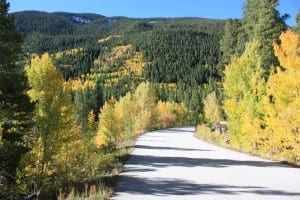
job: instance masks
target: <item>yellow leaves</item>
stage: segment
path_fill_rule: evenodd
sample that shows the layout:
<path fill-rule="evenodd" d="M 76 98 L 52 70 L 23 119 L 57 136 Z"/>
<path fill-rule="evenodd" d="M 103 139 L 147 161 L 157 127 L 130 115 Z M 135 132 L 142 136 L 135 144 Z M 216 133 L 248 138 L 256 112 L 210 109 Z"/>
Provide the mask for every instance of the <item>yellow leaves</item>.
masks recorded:
<path fill-rule="evenodd" d="M 69 83 L 71 85 L 72 91 L 77 91 L 79 89 L 85 90 L 83 89 L 87 88 L 91 88 L 91 89 L 95 88 L 95 83 L 90 77 L 86 77 L 86 79 L 84 80 L 80 79 L 70 80 Z"/>
<path fill-rule="evenodd" d="M 300 56 L 299 52 L 300 48 L 300 36 L 296 34 L 289 30 L 280 36 L 281 44 L 274 44 L 275 53 L 279 60 L 280 64 L 285 69 L 277 68 L 277 73 L 272 74 L 268 80 L 267 97 L 265 98 L 266 108 L 269 114 L 266 120 L 267 122 L 269 137 L 269 141 L 270 151 L 274 154 L 287 158 L 295 162 L 300 162 L 300 95 Z"/>
<path fill-rule="evenodd" d="M 281 43 L 280 45 L 275 43 L 274 44 L 274 48 L 275 54 L 278 58 L 280 62 L 280 65 L 289 70 L 300 70 L 300 55 L 299 57 L 300 51 L 300 35 L 295 34 L 290 30 L 288 30 L 280 36 Z"/>
<path fill-rule="evenodd" d="M 98 43 L 103 43 L 112 39 L 116 38 L 120 38 L 122 36 L 118 35 L 111 35 L 109 36 L 108 36 L 104 38 L 98 40 Z"/>
<path fill-rule="evenodd" d="M 135 124 L 135 132 L 137 132 L 141 133 L 147 130 L 151 127 L 151 118 L 152 120 L 155 113 L 154 110 L 156 103 L 156 95 L 154 90 L 152 86 L 149 82 L 144 82 L 139 85 L 135 91 L 134 96 L 133 94 L 134 97 L 138 112 L 136 116 L 135 115 L 135 119 L 138 123 Z"/>
<path fill-rule="evenodd" d="M 70 55 L 75 54 L 83 50 L 83 48 L 75 48 L 77 49 L 72 49 L 60 52 L 59 52 L 54 55 L 55 59 L 59 59 L 66 55 Z M 72 66 L 71 64 L 70 66 Z"/>
<path fill-rule="evenodd" d="M 44 98 L 49 98 L 59 91 L 60 88 L 62 88 L 63 80 L 62 76 L 58 73 L 55 67 L 49 54 L 45 54 L 40 57 L 36 57 L 32 59 L 30 64 L 25 67 L 26 74 L 27 73 L 29 85 L 30 85 L 32 89 L 28 91 L 29 96 L 30 96 L 32 101 L 36 101 L 41 99 Z"/>
<path fill-rule="evenodd" d="M 128 93 L 117 102 L 113 101 L 106 102 L 104 106 L 101 110 L 101 114 L 99 116 L 100 121 L 97 135 L 95 141 L 98 147 L 104 144 L 114 143 L 117 144 L 121 142 L 124 138 L 134 134 L 140 134 L 150 129 L 163 127 L 164 128 L 174 126 L 178 121 L 178 125 L 183 125 L 187 116 L 188 110 L 183 104 L 179 104 L 159 101 L 157 104 L 156 96 L 152 85 L 148 82 L 144 82 L 139 85 L 135 91 L 134 94 Z"/>
<path fill-rule="evenodd" d="M 129 53 L 132 49 L 132 45 L 130 43 L 129 45 L 119 46 L 114 47 L 111 51 L 109 55 L 107 61 L 108 59 L 108 63 L 112 63 L 115 59 L 116 61 L 117 59 L 129 54 Z"/>
<path fill-rule="evenodd" d="M 71 100 L 71 96 L 72 84 L 69 82 L 64 82 L 63 78 L 56 69 L 49 54 L 45 54 L 40 57 L 36 57 L 30 61 L 30 65 L 25 66 L 31 90 L 28 92 L 31 100 L 36 102 L 35 123 L 34 131 L 36 139 L 31 151 L 25 155 L 25 158 L 31 157 L 35 161 L 40 162 L 39 171 L 32 171 L 37 167 L 35 166 L 29 167 L 28 170 L 32 168 L 31 175 L 34 176 L 40 177 L 46 182 L 48 181 L 47 177 L 53 173 L 62 174 L 66 175 L 68 173 L 64 171 L 67 167 L 72 168 L 77 161 L 76 160 L 81 149 L 79 134 L 81 129 L 74 125 L 75 117 L 74 110 L 74 106 Z M 24 165 L 30 165 L 32 164 L 29 159 Z"/>
<path fill-rule="evenodd" d="M 205 117 L 209 120 L 211 124 L 216 124 L 221 121 L 222 117 L 221 116 L 221 111 L 219 103 L 215 92 L 211 92 L 206 98 L 203 103 L 204 103 L 204 109 Z"/>
<path fill-rule="evenodd" d="M 290 121 L 290 123 L 299 122 L 300 118 L 299 112 L 300 90 L 300 57 L 298 52 L 300 45 L 300 36 L 293 33 L 289 30 L 281 35 L 281 45 L 274 44 L 275 53 L 277 55 L 281 65 L 286 68 L 285 70 L 277 69 L 277 73 L 271 76 L 268 82 L 268 94 L 272 99 L 273 104 L 269 104 L 279 118 Z"/>
<path fill-rule="evenodd" d="M 104 85 L 105 87 L 109 87 L 113 84 L 117 84 L 119 82 L 119 78 L 115 77 L 117 78 L 114 78 L 106 79 Z"/>
<path fill-rule="evenodd" d="M 158 122 L 160 123 L 159 127 L 164 128 L 166 128 L 174 126 L 176 122 L 176 116 L 173 111 L 174 109 L 174 105 L 173 105 L 169 102 L 165 102 L 159 101 L 157 104 L 157 108 L 156 108 L 158 112 Z"/>
<path fill-rule="evenodd" d="M 111 73 L 112 76 L 121 77 L 119 76 L 130 75 L 140 76 L 142 75 L 142 71 L 145 64 L 143 57 L 141 52 L 134 52 L 131 44 L 126 45 L 122 46 L 117 46 L 115 47 L 108 53 L 104 57 L 94 61 L 94 64 L 99 66 L 102 70 L 109 70 L 110 66 L 114 65 L 116 61 L 120 60 L 125 60 L 120 67 L 115 71 Z M 108 81 L 107 85 L 110 82 L 117 82 L 116 78 L 115 80 Z M 105 38 L 105 40 L 107 39 L 109 38 Z"/>
<path fill-rule="evenodd" d="M 98 133 L 95 138 L 95 144 L 98 148 L 102 146 L 103 145 L 105 145 L 107 141 L 105 140 L 107 140 L 105 135 L 103 134 L 101 133 L 103 132 L 98 132 Z"/>
<path fill-rule="evenodd" d="M 76 163 L 80 153 L 83 151 L 83 145 L 81 140 L 80 139 L 80 134 L 81 130 L 80 126 L 74 126 L 69 130 L 68 135 L 68 142 L 62 144 L 61 149 L 60 147 L 59 151 L 55 156 L 55 161 L 56 165 L 60 165 L 61 169 L 59 170 L 67 170 L 62 168 L 65 168 L 75 166 Z"/>
<path fill-rule="evenodd" d="M 99 116 L 100 121 L 99 122 L 98 133 L 95 139 L 95 143 L 98 147 L 102 145 L 114 144 L 117 145 L 124 140 L 124 138 L 144 133 L 145 131 L 157 128 L 162 128 L 171 127 L 176 125 L 183 126 L 189 113 L 189 112 L 183 103 L 180 104 L 160 101 L 157 103 L 155 92 L 153 86 L 148 82 L 144 82 L 138 86 L 133 95 L 129 92 L 117 102 L 113 100 L 106 102 L 104 106 L 101 110 L 101 114 Z"/>
<path fill-rule="evenodd" d="M 144 68 L 145 62 L 143 60 L 141 52 L 135 52 L 132 57 L 127 59 L 125 62 L 125 66 L 123 68 L 122 66 L 121 73 L 123 73 L 125 75 L 129 75 L 134 74 L 136 76 L 142 76 L 143 66 Z"/>
<path fill-rule="evenodd" d="M 95 142 L 98 147 L 102 145 L 103 143 L 117 145 L 121 138 L 120 137 L 120 127 L 119 118 L 116 112 L 115 107 L 116 101 L 113 97 L 109 102 L 106 102 L 100 112 L 99 118 L 100 120 L 99 121 L 98 134 L 97 134 Z"/>
<path fill-rule="evenodd" d="M 18 179 L 19 183 L 17 184 L 24 183 L 28 183 L 37 182 L 40 174 L 41 174 L 43 157 L 44 157 L 44 145 L 41 137 L 38 137 L 33 143 L 31 147 L 31 151 L 30 151 L 24 155 L 21 159 L 19 167 L 17 171 L 18 173 Z"/>
<path fill-rule="evenodd" d="M 224 89 L 226 97 L 224 104 L 224 109 L 229 119 L 228 121 L 231 132 L 237 134 L 241 134 L 241 126 L 243 126 L 244 121 L 244 117 L 249 114 L 255 117 L 260 117 L 263 112 L 263 98 L 265 94 L 265 86 L 266 84 L 263 78 L 263 72 L 261 62 L 261 57 L 259 54 L 260 45 L 257 41 L 253 41 L 247 45 L 246 49 L 244 53 L 241 57 L 233 59 L 230 65 L 226 66 L 225 73 Z"/>
<path fill-rule="evenodd" d="M 117 116 L 118 116 L 119 122 L 121 124 L 120 129 L 121 135 L 129 135 L 133 134 L 134 130 L 133 129 L 134 117 L 138 111 L 137 112 L 137 107 L 135 103 L 135 98 L 134 100 L 130 92 L 128 92 L 125 96 L 120 98 L 120 100 L 116 103 L 115 107 Z"/>
<path fill-rule="evenodd" d="M 244 149 L 265 154 L 270 155 L 278 159 L 281 159 L 300 164 L 300 56 L 299 52 L 300 44 L 300 37 L 289 30 L 280 36 L 281 44 L 274 44 L 274 51 L 282 67 L 278 67 L 276 72 L 271 74 L 266 84 L 259 79 L 262 73 L 259 67 L 260 62 L 256 62 L 253 58 L 257 58 L 261 55 L 256 55 L 255 51 L 247 52 L 248 46 L 242 57 L 232 61 L 230 68 L 226 69 L 227 75 L 224 86 L 227 97 L 225 101 L 225 109 L 229 118 L 229 123 L 236 134 L 231 136 L 231 142 L 236 146 L 240 145 Z M 246 78 L 240 69 L 244 68 L 248 75 Z M 248 67 L 253 66 L 253 71 Z M 235 84 L 238 89 L 234 88 Z"/>
<path fill-rule="evenodd" d="M 87 120 L 89 126 L 93 126 L 95 122 L 95 115 L 93 111 L 90 111 L 88 115 Z"/>

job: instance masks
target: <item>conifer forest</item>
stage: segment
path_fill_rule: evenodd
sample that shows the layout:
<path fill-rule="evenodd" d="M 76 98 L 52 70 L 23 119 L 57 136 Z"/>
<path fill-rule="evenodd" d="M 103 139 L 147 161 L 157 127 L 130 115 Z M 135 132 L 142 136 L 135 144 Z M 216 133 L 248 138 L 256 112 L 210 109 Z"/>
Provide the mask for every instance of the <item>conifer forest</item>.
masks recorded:
<path fill-rule="evenodd" d="M 35 195 L 42 199 L 69 199 L 71 193 L 75 195 L 74 199 L 107 199 L 107 193 L 130 151 L 136 137 L 148 131 L 172 127 L 197 126 L 200 136 L 204 126 L 211 130 L 221 121 L 227 122 L 228 132 L 213 141 L 238 150 L 300 166 L 300 13 L 296 16 L 297 26 L 291 27 L 285 23 L 285 17 L 276 8 L 279 0 L 245 0 L 242 19 L 223 20 L 196 18 L 146 18 L 108 17 L 97 14 L 82 14 L 58 12 L 52 13 L 33 11 L 9 13 L 10 4 L 5 0 L 0 0 L 0 199 L 30 199 L 30 195 Z M 88 198 L 88 193 L 97 193 L 93 198 Z M 74 16 L 87 21 L 74 21 Z"/>

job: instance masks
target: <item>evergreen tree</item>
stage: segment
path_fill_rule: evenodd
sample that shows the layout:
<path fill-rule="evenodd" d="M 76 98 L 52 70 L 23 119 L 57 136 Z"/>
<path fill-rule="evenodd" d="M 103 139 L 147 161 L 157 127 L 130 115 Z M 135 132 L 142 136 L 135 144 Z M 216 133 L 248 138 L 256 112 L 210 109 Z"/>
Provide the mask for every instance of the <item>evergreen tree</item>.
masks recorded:
<path fill-rule="evenodd" d="M 27 81 L 22 70 L 17 65 L 18 57 L 21 52 L 22 37 L 16 32 L 13 18 L 8 15 L 9 4 L 4 0 L 0 0 L 0 78 L 0 123 L 2 135 L 2 141 L 0 147 L 0 199 L 10 192 L 16 194 L 16 191 L 9 191 L 15 182 L 16 174 L 16 170 L 21 156 L 28 150 L 25 137 L 31 127 L 31 116 L 33 108 L 25 91 L 27 90 Z"/>
<path fill-rule="evenodd" d="M 231 57 L 237 53 L 238 43 L 238 35 L 240 34 L 241 30 L 241 24 L 240 20 L 234 19 L 228 19 L 226 22 L 224 29 L 224 33 L 222 38 L 220 42 L 220 50 L 222 53 L 221 66 L 226 65 L 230 63 L 231 59 Z"/>
<path fill-rule="evenodd" d="M 74 97 L 74 103 L 76 107 L 76 119 L 77 123 L 82 124 L 82 125 L 88 122 L 88 114 L 92 111 L 96 109 L 96 97 L 95 90 L 92 86 L 86 85 L 82 85 L 84 86 L 79 86 L 75 92 Z"/>
<path fill-rule="evenodd" d="M 199 113 L 202 113 L 203 109 L 203 107 L 201 99 L 199 94 L 197 88 L 196 88 L 192 90 L 192 92 L 189 104 L 189 108 L 192 117 L 191 122 L 193 125 L 197 125 L 200 121 Z"/>
<path fill-rule="evenodd" d="M 300 34 L 300 11 L 296 16 L 296 22 L 297 24 L 295 28 L 296 33 Z"/>
<path fill-rule="evenodd" d="M 278 64 L 277 58 L 275 57 L 273 47 L 273 42 L 279 41 L 279 37 L 282 31 L 286 30 L 286 26 L 284 22 L 283 17 L 281 17 L 279 11 L 275 9 L 278 5 L 278 0 L 247 0 L 244 7 L 244 13 L 242 21 L 243 30 L 246 38 L 247 42 L 249 42 L 255 39 L 261 43 L 261 50 L 260 54 L 262 57 L 262 63 L 264 68 L 267 69 L 266 73 L 270 72 L 269 68 Z"/>

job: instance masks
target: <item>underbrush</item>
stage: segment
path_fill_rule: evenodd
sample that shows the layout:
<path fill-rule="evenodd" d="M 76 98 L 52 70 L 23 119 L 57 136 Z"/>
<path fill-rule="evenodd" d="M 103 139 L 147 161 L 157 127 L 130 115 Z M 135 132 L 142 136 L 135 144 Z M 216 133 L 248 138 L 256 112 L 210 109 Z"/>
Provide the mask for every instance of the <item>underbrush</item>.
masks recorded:
<path fill-rule="evenodd" d="M 217 130 L 214 131 L 209 127 L 205 125 L 198 125 L 197 128 L 196 133 L 196 137 L 212 143 L 215 143 L 225 147 L 229 147 L 229 134 L 227 133 L 220 134 Z"/>
<path fill-rule="evenodd" d="M 298 158 L 298 162 L 293 156 L 293 153 L 287 154 L 288 150 L 281 151 L 285 153 L 275 153 L 271 151 L 270 146 L 266 141 L 258 140 L 252 134 L 252 138 L 243 138 L 227 133 L 220 134 L 218 131 L 214 131 L 209 127 L 205 125 L 198 125 L 196 132 L 196 138 L 202 139 L 211 143 L 215 144 L 241 152 L 265 158 L 271 160 L 278 161 L 282 163 L 287 164 L 298 167 L 300 167 L 300 163 Z"/>
<path fill-rule="evenodd" d="M 130 138 L 123 142 L 118 148 L 105 153 L 101 157 L 101 161 L 98 168 L 95 173 L 94 177 L 87 178 L 83 180 L 77 180 L 76 182 L 65 185 L 58 190 L 56 189 L 50 189 L 43 194 L 40 195 L 39 199 L 46 199 L 69 200 L 108 200 L 112 196 L 113 188 L 116 184 L 119 178 L 119 175 L 122 170 L 125 163 L 129 158 L 130 154 L 132 151 L 135 138 Z"/>

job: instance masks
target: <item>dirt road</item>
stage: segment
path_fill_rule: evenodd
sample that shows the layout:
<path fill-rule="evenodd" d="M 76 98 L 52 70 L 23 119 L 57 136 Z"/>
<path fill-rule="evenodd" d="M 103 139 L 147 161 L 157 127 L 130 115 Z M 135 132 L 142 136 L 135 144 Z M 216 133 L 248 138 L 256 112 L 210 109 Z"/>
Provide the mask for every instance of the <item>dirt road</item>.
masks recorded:
<path fill-rule="evenodd" d="M 288 166 L 218 147 L 196 139 L 193 135 L 194 128 L 176 128 L 172 129 L 162 130 L 147 133 L 143 135 L 137 140 L 135 148 L 122 173 L 119 181 L 114 190 L 113 200 L 144 200 L 149 199 L 153 200 L 166 199 L 187 199 L 222 200 L 249 199 L 253 200 L 260 199 L 300 200 L 300 169 Z"/>

